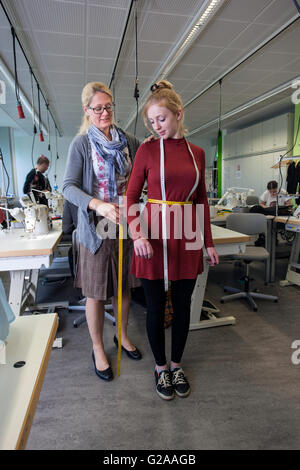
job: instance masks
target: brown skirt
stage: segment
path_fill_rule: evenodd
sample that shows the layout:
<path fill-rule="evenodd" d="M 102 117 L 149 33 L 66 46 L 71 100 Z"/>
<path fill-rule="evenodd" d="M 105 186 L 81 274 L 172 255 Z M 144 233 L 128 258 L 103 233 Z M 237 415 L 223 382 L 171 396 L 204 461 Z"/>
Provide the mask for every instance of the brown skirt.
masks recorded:
<path fill-rule="evenodd" d="M 82 288 L 82 294 L 86 297 L 104 301 L 113 296 L 117 297 L 118 293 L 118 264 L 119 238 L 115 239 L 105 238 L 96 254 L 93 254 L 79 242 L 77 263 L 75 279 L 75 287 Z M 131 238 L 123 239 L 123 257 L 122 280 L 122 286 L 123 292 L 131 288 L 140 286 L 140 282 L 135 276 L 130 273 L 133 250 L 133 243 Z"/>

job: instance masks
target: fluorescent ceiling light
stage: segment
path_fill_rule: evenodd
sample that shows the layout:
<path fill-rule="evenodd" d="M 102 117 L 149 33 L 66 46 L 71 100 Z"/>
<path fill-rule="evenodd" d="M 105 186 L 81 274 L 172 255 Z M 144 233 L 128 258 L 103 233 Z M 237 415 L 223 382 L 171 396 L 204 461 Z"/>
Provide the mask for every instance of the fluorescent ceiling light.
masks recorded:
<path fill-rule="evenodd" d="M 212 17 L 213 15 L 224 0 L 211 0 L 205 2 L 201 8 L 201 12 L 196 21 L 188 33 L 183 42 L 177 49 L 173 57 L 167 64 L 161 74 L 160 79 L 165 78 L 173 69 L 180 59 L 185 53 L 195 40 L 199 34 L 203 29 Z"/>
<path fill-rule="evenodd" d="M 287 90 L 287 89 L 291 89 L 292 94 L 292 86 L 296 79 L 292 79 L 285 83 L 272 90 L 265 93 L 256 98 L 251 100 L 232 110 L 222 115 L 222 124 L 226 120 L 264 101 L 274 96 Z M 199 133 L 199 132 L 219 123 L 219 118 L 216 118 L 189 132 L 188 135 L 189 136 Z"/>
<path fill-rule="evenodd" d="M 157 76 L 151 80 L 151 84 L 162 79 L 167 77 L 175 67 L 183 56 L 191 46 L 195 40 L 211 20 L 218 10 L 227 0 L 206 0 L 203 4 L 196 19 L 188 27 L 180 40 L 174 47 L 158 72 Z M 147 89 L 141 98 L 139 104 L 140 108 L 143 106 L 148 96 L 149 90 Z M 126 130 L 136 116 L 136 111 L 133 111 L 124 127 Z"/>

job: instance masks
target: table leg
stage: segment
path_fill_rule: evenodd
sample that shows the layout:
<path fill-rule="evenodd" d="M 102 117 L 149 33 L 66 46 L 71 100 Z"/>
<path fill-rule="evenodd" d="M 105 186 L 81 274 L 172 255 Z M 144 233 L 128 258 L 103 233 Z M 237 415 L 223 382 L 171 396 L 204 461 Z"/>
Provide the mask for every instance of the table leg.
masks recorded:
<path fill-rule="evenodd" d="M 34 305 L 36 300 L 37 290 L 38 281 L 39 275 L 39 270 L 37 269 L 33 269 L 32 271 L 31 269 L 29 280 L 29 291 L 28 293 L 30 297 L 30 305 Z"/>
<path fill-rule="evenodd" d="M 267 219 L 267 230 L 266 245 L 266 249 L 269 253 L 270 255 L 265 264 L 265 282 L 269 283 L 271 281 L 271 277 L 273 262 L 275 265 L 275 251 L 273 251 L 273 244 L 272 240 L 273 236 L 273 218 L 269 219 Z"/>
<path fill-rule="evenodd" d="M 18 270 L 16 271 L 11 271 L 10 273 L 11 279 L 10 286 L 9 299 L 9 303 L 15 315 L 18 316 L 21 314 L 21 310 L 23 295 L 24 286 L 25 278 L 25 270 Z"/>
<path fill-rule="evenodd" d="M 209 314 L 209 319 L 205 320 L 201 320 L 201 315 L 203 302 L 206 286 L 209 269 L 209 267 L 204 258 L 204 269 L 201 275 L 198 275 L 195 287 L 192 295 L 191 306 L 190 330 L 194 330 L 199 329 L 217 326 L 223 326 L 233 324 L 235 324 L 235 319 L 233 316 L 223 317 L 218 317 L 211 312 Z"/>
<path fill-rule="evenodd" d="M 283 287 L 293 284 L 300 286 L 300 273 L 296 271 L 300 269 L 300 264 L 298 263 L 299 259 L 300 251 L 300 233 L 298 232 L 297 232 L 294 240 L 292 245 L 289 262 L 286 276 L 286 280 L 280 281 L 280 286 Z"/>
<path fill-rule="evenodd" d="M 275 275 L 276 255 L 276 247 L 277 227 L 277 223 L 274 221 L 272 221 L 272 226 L 271 245 L 271 251 L 270 256 L 271 260 L 270 271 L 270 282 L 275 282 Z"/>

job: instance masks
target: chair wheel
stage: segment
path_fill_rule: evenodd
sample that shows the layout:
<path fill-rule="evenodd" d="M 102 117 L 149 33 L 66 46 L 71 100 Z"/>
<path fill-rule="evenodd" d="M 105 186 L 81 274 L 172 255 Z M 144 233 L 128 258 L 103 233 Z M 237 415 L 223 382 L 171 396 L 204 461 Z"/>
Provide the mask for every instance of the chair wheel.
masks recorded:
<path fill-rule="evenodd" d="M 276 303 L 278 303 L 278 299 L 277 299 L 273 301 Z"/>
<path fill-rule="evenodd" d="M 224 304 L 224 300 L 220 300 L 220 303 Z"/>
<path fill-rule="evenodd" d="M 78 328 L 78 325 L 77 324 L 73 324 L 73 325 L 74 328 Z"/>
<path fill-rule="evenodd" d="M 257 308 L 253 308 L 253 311 L 257 312 L 258 309 Z"/>

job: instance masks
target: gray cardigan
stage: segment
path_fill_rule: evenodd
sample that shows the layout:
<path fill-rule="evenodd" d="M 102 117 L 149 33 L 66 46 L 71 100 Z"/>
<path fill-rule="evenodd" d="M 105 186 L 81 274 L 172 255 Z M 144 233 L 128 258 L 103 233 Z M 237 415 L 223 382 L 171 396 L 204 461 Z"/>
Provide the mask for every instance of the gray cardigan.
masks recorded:
<path fill-rule="evenodd" d="M 95 197 L 92 193 L 93 191 L 93 181 L 94 175 L 90 142 L 87 134 L 76 136 L 70 145 L 68 155 L 63 185 L 63 194 L 66 199 L 78 207 L 77 240 L 94 254 L 102 244 L 102 240 L 96 232 L 96 227 L 94 221 L 94 212 L 88 207 L 91 199 Z M 124 134 L 127 141 L 130 159 L 132 163 L 140 143 L 136 138 L 120 129 Z"/>

